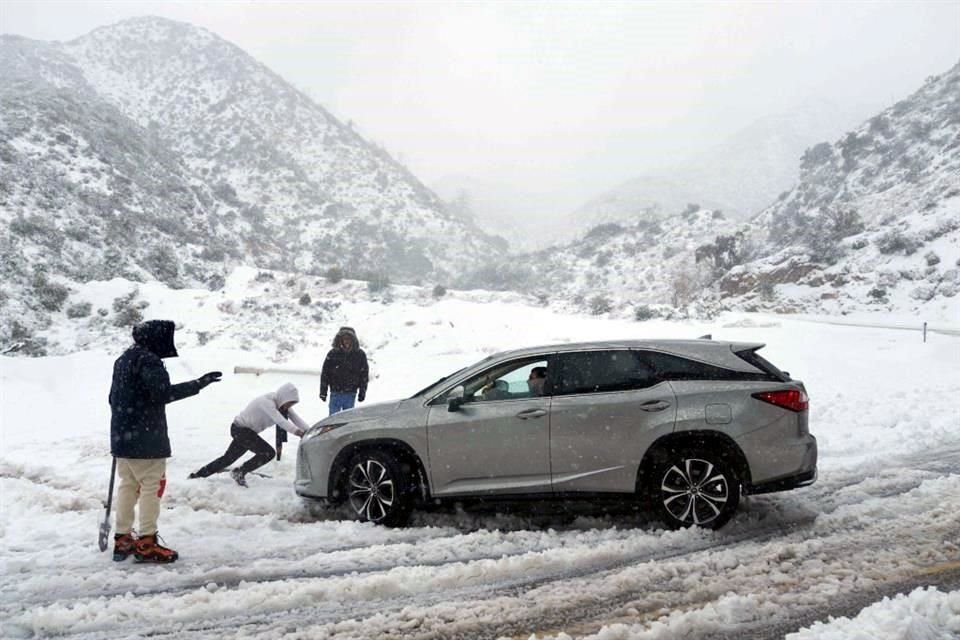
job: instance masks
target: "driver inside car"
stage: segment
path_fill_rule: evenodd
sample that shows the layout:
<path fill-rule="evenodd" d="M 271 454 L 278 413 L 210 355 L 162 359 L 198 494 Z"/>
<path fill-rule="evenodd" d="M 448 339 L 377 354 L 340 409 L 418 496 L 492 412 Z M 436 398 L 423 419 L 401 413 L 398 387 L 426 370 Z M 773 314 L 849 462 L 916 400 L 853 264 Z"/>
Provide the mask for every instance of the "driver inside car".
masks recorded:
<path fill-rule="evenodd" d="M 543 366 L 532 367 L 527 382 L 530 397 L 536 397 L 544 395 L 544 387 L 547 375 L 547 368 Z"/>

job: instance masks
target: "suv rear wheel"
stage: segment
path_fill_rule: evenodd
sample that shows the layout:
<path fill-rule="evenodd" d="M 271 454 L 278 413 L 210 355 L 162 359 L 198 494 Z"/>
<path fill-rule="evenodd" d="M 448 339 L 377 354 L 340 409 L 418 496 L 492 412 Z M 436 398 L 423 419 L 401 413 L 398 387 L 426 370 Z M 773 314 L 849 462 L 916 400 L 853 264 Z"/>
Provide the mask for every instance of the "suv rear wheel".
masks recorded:
<path fill-rule="evenodd" d="M 389 526 L 401 526 L 407 522 L 413 505 L 413 497 L 411 493 L 409 476 L 403 472 L 403 467 L 399 460 L 389 452 L 376 450 L 362 450 L 351 457 L 344 482 L 346 496 L 352 510 L 361 521 L 368 521 Z"/>
<path fill-rule="evenodd" d="M 740 499 L 741 485 L 733 466 L 722 452 L 691 447 L 664 451 L 658 456 L 649 480 L 647 494 L 652 500 L 656 511 L 667 526 L 675 529 L 692 526 L 716 529 L 724 525 L 735 513 Z"/>

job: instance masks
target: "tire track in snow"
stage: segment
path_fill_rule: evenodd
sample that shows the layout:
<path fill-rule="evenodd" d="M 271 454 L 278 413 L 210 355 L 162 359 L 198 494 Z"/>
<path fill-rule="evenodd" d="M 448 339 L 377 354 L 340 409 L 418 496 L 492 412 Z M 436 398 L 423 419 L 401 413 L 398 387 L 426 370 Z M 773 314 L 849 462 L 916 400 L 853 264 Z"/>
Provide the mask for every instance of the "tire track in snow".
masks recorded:
<path fill-rule="evenodd" d="M 424 597 L 406 596 L 385 601 L 339 602 L 289 612 L 232 617 L 214 623 L 183 624 L 167 629 L 154 629 L 145 635 L 154 638 L 188 636 L 217 638 L 270 637 L 284 630 L 297 630 L 305 637 L 325 637 L 325 633 L 348 626 L 357 633 L 344 632 L 344 637 L 370 638 L 385 637 L 408 640 L 482 640 L 510 636 L 525 640 L 535 628 L 580 633 L 593 633 L 612 619 L 635 623 L 646 616 L 650 621 L 663 616 L 667 603 L 674 610 L 699 609 L 725 596 L 725 587 L 705 592 L 690 589 L 686 578 L 690 565 L 710 568 L 710 560 L 724 549 L 715 547 L 694 552 L 682 553 L 589 576 L 590 582 L 573 580 L 574 584 L 561 585 L 553 595 L 542 590 L 558 581 L 545 582 L 532 589 L 503 590 L 501 585 L 482 585 Z M 859 552 L 864 567 L 870 564 L 872 551 L 866 541 L 877 535 L 865 526 L 858 539 L 834 539 L 823 544 L 815 538 L 803 538 L 808 532 L 793 532 L 800 539 L 786 544 L 811 546 L 822 556 L 829 556 L 841 563 L 838 568 L 840 575 L 849 570 L 842 559 Z M 766 548 L 773 539 L 767 535 L 763 541 L 754 540 L 739 548 L 735 561 L 748 560 L 739 566 L 726 562 L 715 563 L 714 570 L 721 573 L 743 565 L 750 570 L 751 587 L 768 584 L 768 564 L 749 560 L 775 560 L 782 550 Z M 617 584 L 603 588 L 625 568 L 630 575 L 620 581 L 632 587 L 622 591 Z M 904 553 L 917 549 L 913 541 L 904 539 L 892 553 Z M 802 614 L 823 610 L 818 606 L 797 609 Z M 773 624 L 792 626 L 792 615 Z M 929 531 L 917 527 L 918 537 L 926 537 Z M 835 534 L 844 535 L 849 529 L 837 528 Z M 724 548 L 738 548 L 737 542 L 731 541 Z M 591 593 L 589 586 L 600 584 L 600 589 Z M 714 631 L 701 637 L 717 638 Z M 704 580 L 713 577 L 704 572 Z"/>
<path fill-rule="evenodd" d="M 225 629 L 272 628 L 278 616 L 287 624 L 298 621 L 314 626 L 319 622 L 336 625 L 350 619 L 391 618 L 402 617 L 403 608 L 443 608 L 455 605 L 459 611 L 471 602 L 503 599 L 505 609 L 530 609 L 530 603 L 518 604 L 527 594 L 561 583 L 588 578 L 595 579 L 621 571 L 639 563 L 655 563 L 687 558 L 697 554 L 713 555 L 745 545 L 761 544 L 788 536 L 799 536 L 806 543 L 814 539 L 802 538 L 815 516 L 797 519 L 783 519 L 767 527 L 750 527 L 732 535 L 698 532 L 702 539 L 693 545 L 683 539 L 676 541 L 673 548 L 652 552 L 648 548 L 566 570 L 555 571 L 556 563 L 548 563 L 546 571 L 531 576 L 528 572 L 516 579 L 493 576 L 493 581 L 454 589 L 438 594 L 428 591 L 406 595 L 386 595 L 361 604 L 334 602 L 318 607 L 309 607 L 309 618 L 304 620 L 296 609 L 281 610 L 266 614 L 245 614 L 223 618 L 214 626 L 221 635 Z M 543 622 L 555 619 L 561 624 L 572 624 L 579 620 L 608 616 L 618 607 L 623 608 L 635 594 L 629 588 L 621 594 L 606 598 L 602 606 L 578 601 L 572 608 L 553 601 L 555 612 L 543 611 L 519 624 L 518 629 L 544 628 Z M 916 487 L 916 479 L 903 480 L 892 475 L 881 482 L 871 477 L 869 489 L 859 502 L 839 502 L 823 514 L 871 500 L 879 503 L 892 500 Z M 168 632 L 157 628 L 155 635 L 203 634 L 211 625 L 184 622 Z M 492 637 L 513 629 L 499 624 L 475 626 L 467 637 Z M 308 582 L 325 579 L 290 575 L 274 577 L 270 582 Z M 97 633 L 126 635 L 130 630 L 106 628 Z M 429 637 L 423 628 L 398 637 Z M 822 484 L 816 493 L 828 495 L 832 487 Z M 858 528 L 845 524 L 840 533 L 848 534 Z M 449 563 L 438 563 L 435 568 L 464 562 L 454 559 Z M 507 561 L 516 556 L 503 556 L 498 560 Z M 481 562 L 490 558 L 478 559 L 466 562 Z M 712 539 L 724 535 L 724 541 Z M 683 601 L 682 592 L 675 599 Z M 843 551 L 842 546 L 836 549 L 837 554 Z M 859 529 L 869 526 L 861 522 Z"/>
<path fill-rule="evenodd" d="M 310 609 L 309 620 L 314 626 L 319 620 L 334 624 L 351 618 L 375 616 L 389 612 L 397 612 L 408 606 L 442 605 L 446 602 L 470 602 L 496 594 L 500 597 L 516 598 L 531 589 L 609 570 L 641 561 L 651 562 L 686 556 L 692 553 L 731 547 L 761 535 L 763 539 L 781 536 L 785 529 L 797 526 L 794 522 L 780 523 L 760 529 L 748 529 L 719 543 L 714 538 L 717 534 L 697 531 L 702 539 L 693 547 L 681 540 L 667 549 L 650 551 L 650 540 L 641 545 L 642 549 L 627 556 L 617 555 L 607 561 L 576 568 L 550 572 L 532 578 L 524 571 L 520 577 L 446 590 L 439 593 L 424 592 L 365 601 L 361 604 L 338 601 Z M 291 609 L 265 614 L 230 616 L 220 620 L 213 627 L 207 623 L 193 624 L 185 623 L 171 628 L 150 630 L 149 634 L 153 637 L 199 633 L 216 628 L 221 634 L 224 628 L 246 627 L 257 624 L 253 617 L 262 620 L 262 624 L 272 624 L 272 620 L 278 616 L 299 618 L 299 614 Z M 98 630 L 99 637 L 116 634 L 122 638 L 132 631 L 127 628 L 118 629 L 104 628 Z M 528 552 L 515 556 L 548 554 L 557 548 L 540 552 Z M 300 583 L 300 577 L 293 575 L 285 579 Z M 510 557 L 497 557 L 498 562 L 510 561 Z M 635 531 L 624 532 L 633 537 Z M 241 590 L 255 585 L 246 584 Z M 275 582 L 284 582 L 279 577 Z M 260 581 L 257 585 L 269 584 Z"/>
<path fill-rule="evenodd" d="M 908 593 L 918 588 L 936 586 L 941 590 L 952 591 L 960 590 L 960 567 L 955 563 L 935 566 L 902 580 L 893 581 L 849 595 L 840 603 L 822 608 L 787 611 L 784 618 L 772 623 L 756 625 L 746 625 L 735 633 L 701 633 L 689 636 L 689 640 L 741 640 L 747 632 L 756 640 L 780 640 L 787 634 L 829 619 L 842 617 L 853 618 L 864 608 L 884 598 L 892 598 L 901 593 Z"/>
<path fill-rule="evenodd" d="M 566 583 L 589 578 L 592 583 L 640 564 L 670 563 L 678 560 L 681 567 L 689 563 L 689 559 L 698 555 L 706 557 L 721 555 L 728 549 L 763 547 L 774 541 L 779 546 L 785 537 L 789 540 L 799 538 L 802 543 L 811 543 L 810 527 L 804 527 L 793 521 L 781 521 L 770 527 L 746 530 L 718 544 L 714 539 L 676 549 L 620 557 L 611 563 L 595 564 L 578 571 L 567 571 L 536 580 L 521 579 L 517 581 L 477 587 L 445 594 L 446 603 L 457 601 L 460 615 L 464 606 L 482 597 L 505 601 L 498 609 L 510 609 L 506 602 L 513 602 L 513 610 L 536 612 L 513 624 L 475 625 L 464 629 L 461 637 L 468 638 L 498 637 L 506 633 L 517 632 L 528 635 L 530 628 L 541 628 L 545 621 L 555 620 L 559 626 L 592 619 L 605 619 L 640 595 L 656 589 L 657 583 L 640 583 L 638 588 L 624 590 L 617 594 L 605 594 L 600 603 L 594 602 L 595 597 L 571 598 Z M 869 547 L 870 543 L 850 542 L 840 539 L 819 554 L 840 558 Z M 526 594 L 535 593 L 559 583 L 564 597 L 547 599 L 551 605 L 544 609 L 526 600 Z M 860 522 L 854 527 L 844 521 L 828 535 L 848 537 L 853 531 L 870 541 L 872 522 Z M 877 502 L 887 502 L 913 490 L 914 482 L 900 484 L 901 491 L 884 490 L 882 496 L 872 496 L 867 499 Z M 689 600 L 685 583 L 677 592 L 657 603 L 652 609 L 654 613 L 666 603 L 682 603 Z M 433 637 L 448 637 L 457 625 L 455 618 L 435 634 L 430 632 L 424 634 L 422 629 L 412 634 L 410 638 Z M 421 607 L 429 605 L 424 599 L 412 598 L 397 604 L 389 610 L 394 612 L 412 604 Z M 907 544 L 902 549 L 903 554 L 916 552 L 916 544 Z M 372 616 L 383 615 L 383 602 L 373 608 Z M 762 585 L 766 577 L 762 569 L 758 578 Z M 353 608 L 351 616 L 365 615 Z M 444 607 L 444 602 L 433 602 L 434 606 Z M 870 563 L 869 557 L 863 560 Z"/>

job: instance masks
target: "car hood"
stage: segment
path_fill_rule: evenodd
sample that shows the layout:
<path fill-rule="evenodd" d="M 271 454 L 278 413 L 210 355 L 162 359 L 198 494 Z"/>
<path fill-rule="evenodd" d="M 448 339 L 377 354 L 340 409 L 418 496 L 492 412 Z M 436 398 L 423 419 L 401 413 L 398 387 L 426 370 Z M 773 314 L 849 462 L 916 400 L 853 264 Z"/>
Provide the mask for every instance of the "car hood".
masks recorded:
<path fill-rule="evenodd" d="M 405 400 L 399 400 L 372 404 L 340 412 L 323 419 L 313 425 L 314 427 L 328 424 L 371 420 L 386 417 L 392 415 L 398 411 L 401 406 L 405 404 Z"/>

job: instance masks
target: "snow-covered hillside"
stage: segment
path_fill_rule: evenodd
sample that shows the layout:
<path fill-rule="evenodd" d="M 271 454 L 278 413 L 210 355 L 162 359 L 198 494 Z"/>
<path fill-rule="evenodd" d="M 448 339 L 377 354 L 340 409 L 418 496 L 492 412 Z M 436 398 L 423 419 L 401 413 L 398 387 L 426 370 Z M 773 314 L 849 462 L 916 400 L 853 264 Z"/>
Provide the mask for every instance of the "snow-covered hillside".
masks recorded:
<path fill-rule="evenodd" d="M 832 143 L 817 144 L 803 155 L 799 183 L 749 223 L 732 224 L 722 212 L 687 207 L 686 213 L 658 220 L 659 211 L 649 210 L 637 222 L 600 224 L 572 243 L 486 266 L 465 280 L 466 285 L 520 289 L 575 301 L 583 309 L 583 300 L 608 300 L 616 307 L 661 304 L 706 314 L 726 310 L 848 314 L 880 311 L 954 323 L 960 320 L 960 65 L 928 81 L 922 89 Z"/>
<path fill-rule="evenodd" d="M 718 212 L 692 208 L 683 214 L 660 221 L 641 221 L 629 225 L 612 223 L 597 226 L 576 242 L 513 258 L 507 263 L 483 268 L 471 274 L 464 283 L 473 286 L 500 289 L 516 288 L 539 296 L 544 303 L 553 301 L 570 303 L 583 311 L 598 314 L 610 312 L 633 313 L 633 309 L 653 305 L 667 305 L 684 308 L 695 301 L 704 285 L 706 265 L 698 267 L 693 260 L 698 248 L 737 226 Z"/>
<path fill-rule="evenodd" d="M 0 294 L 0 344 L 4 348 L 47 323 L 47 313 L 59 311 L 65 290 L 78 282 L 118 276 L 179 286 L 204 284 L 217 288 L 232 265 L 243 264 L 319 274 L 333 268 L 359 278 L 448 281 L 454 274 L 500 253 L 503 244 L 447 210 L 437 197 L 381 149 L 369 143 L 238 48 L 202 29 L 156 17 L 124 21 L 65 44 L 33 41 L 14 36 L 0 36 L 0 241 L 5 256 Z"/>
<path fill-rule="evenodd" d="M 836 313 L 861 308 L 902 311 L 928 309 L 960 315 L 960 161 L 960 63 L 945 74 L 930 78 L 920 90 L 874 117 L 833 144 L 824 143 L 810 148 L 803 157 L 800 183 L 754 220 L 748 232 L 761 246 L 759 260 L 731 270 L 718 283 L 726 304 L 749 308 L 776 307 L 786 310 L 821 309 Z"/>
<path fill-rule="evenodd" d="M 381 347 L 396 330 L 390 325 L 423 322 L 421 315 L 403 317 L 411 309 L 422 308 L 428 316 L 434 308 L 474 306 L 489 302 L 504 306 L 517 305 L 519 315 L 538 302 L 531 296 L 508 292 L 448 291 L 444 288 L 394 284 L 381 287 L 368 282 L 347 279 L 335 282 L 322 277 L 241 267 L 231 272 L 220 289 L 171 289 L 159 282 L 137 282 L 119 278 L 106 281 L 94 281 L 75 285 L 64 301 L 67 312 L 52 313 L 50 326 L 33 334 L 15 353 L 59 355 L 90 349 L 118 350 L 129 343 L 132 324 L 148 318 L 167 317 L 178 321 L 178 338 L 183 344 L 249 350 L 252 357 L 274 363 L 313 358 L 321 363 L 337 328 L 346 321 L 342 309 L 350 307 L 371 318 L 381 318 L 384 325 L 376 346 Z M 437 336 L 454 335 L 463 328 L 436 322 Z M 68 312 L 79 307 L 85 310 L 83 314 Z"/>
<path fill-rule="evenodd" d="M 226 371 L 223 381 L 168 408 L 173 449 L 159 532 L 181 554 L 178 563 L 164 568 L 113 562 L 95 546 L 110 469 L 107 396 L 112 362 L 128 343 L 129 330 L 111 329 L 105 337 L 62 318 L 60 344 L 85 343 L 89 350 L 40 359 L 0 357 L 0 573 L 0 637 L 62 637 L 105 640 L 138 636 L 190 638 L 530 638 L 617 640 L 732 640 L 750 637 L 825 640 L 857 636 L 880 640 L 952 638 L 960 632 L 960 474 L 960 426 L 956 412 L 960 338 L 934 334 L 926 345 L 915 332 L 847 327 L 780 318 L 728 314 L 712 322 L 637 322 L 557 313 L 510 294 L 433 296 L 404 288 L 388 306 L 341 282 L 342 303 L 334 308 L 298 303 L 299 284 L 247 270 L 232 275 L 222 291 L 140 289 L 146 318 L 176 318 L 179 358 L 166 361 L 175 382 L 215 369 Z M 603 511 L 587 505 L 525 507 L 506 512 L 455 506 L 416 511 L 410 528 L 392 529 L 344 520 L 345 514 L 304 503 L 292 492 L 294 440 L 280 461 L 272 461 L 244 490 L 225 475 L 189 481 L 185 476 L 226 448 L 230 421 L 250 398 L 292 380 L 301 390 L 300 414 L 312 422 L 326 413 L 318 398 L 316 369 L 338 325 L 354 325 L 373 365 L 368 403 L 398 398 L 495 350 L 556 341 L 644 337 L 685 338 L 711 332 L 718 339 L 765 342 L 764 355 L 805 382 L 811 397 L 810 429 L 820 440 L 820 476 L 815 485 L 791 492 L 749 497 L 730 525 L 719 531 L 666 531 L 640 513 Z M 282 364 L 297 373 L 233 374 L 235 365 L 275 366 L 277 339 L 304 345 Z M 132 283 L 93 283 L 81 294 L 96 307 L 106 305 Z"/>
<path fill-rule="evenodd" d="M 203 29 L 159 18 L 141 18 L 101 28 L 63 46 L 98 92 L 142 126 L 150 129 L 182 156 L 189 166 L 241 212 L 263 221 L 267 231 L 281 231 L 279 237 L 263 238 L 264 243 L 276 242 L 288 260 L 287 267 L 306 270 L 315 265 L 337 265 L 355 272 L 387 268 L 407 274 L 448 273 L 490 251 L 483 235 L 445 212 L 436 196 L 383 150 L 373 146 L 240 49 Z"/>

